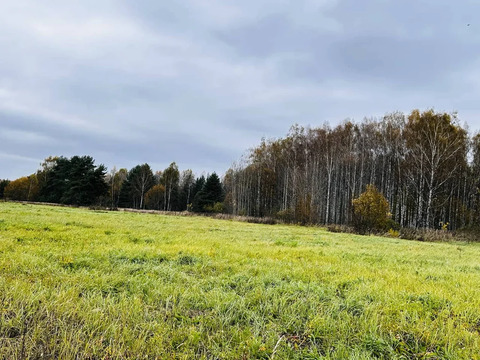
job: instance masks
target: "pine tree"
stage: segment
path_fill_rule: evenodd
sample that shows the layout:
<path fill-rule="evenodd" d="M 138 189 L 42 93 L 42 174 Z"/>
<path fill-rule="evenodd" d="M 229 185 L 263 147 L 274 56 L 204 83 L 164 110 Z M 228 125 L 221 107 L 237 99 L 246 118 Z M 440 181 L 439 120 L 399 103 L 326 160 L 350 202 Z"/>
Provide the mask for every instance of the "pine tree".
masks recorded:
<path fill-rule="evenodd" d="M 108 185 L 105 180 L 106 169 L 104 165 L 95 166 L 93 157 L 87 156 L 74 156 L 70 159 L 63 157 L 56 159 L 54 165 L 48 171 L 48 175 L 45 183 L 41 190 L 40 199 L 44 201 L 58 203 L 80 205 L 90 205 L 96 202 L 102 196 L 108 194 Z"/>
<path fill-rule="evenodd" d="M 216 173 L 212 173 L 206 180 L 202 188 L 195 196 L 193 204 L 193 210 L 197 212 L 215 212 L 219 208 L 214 205 L 222 202 L 224 197 L 222 185 L 220 179 Z"/>

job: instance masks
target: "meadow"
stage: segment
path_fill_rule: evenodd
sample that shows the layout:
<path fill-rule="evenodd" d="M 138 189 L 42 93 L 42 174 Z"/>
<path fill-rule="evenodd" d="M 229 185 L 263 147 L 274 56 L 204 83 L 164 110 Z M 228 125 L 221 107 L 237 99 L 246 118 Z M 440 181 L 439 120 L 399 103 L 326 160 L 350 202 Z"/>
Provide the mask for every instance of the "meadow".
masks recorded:
<path fill-rule="evenodd" d="M 192 216 L 168 216 L 6 203 L 0 203 L 0 359 L 480 359 L 480 243 L 428 243 L 389 238 L 332 233 L 321 228 L 286 225 L 264 225 Z"/>

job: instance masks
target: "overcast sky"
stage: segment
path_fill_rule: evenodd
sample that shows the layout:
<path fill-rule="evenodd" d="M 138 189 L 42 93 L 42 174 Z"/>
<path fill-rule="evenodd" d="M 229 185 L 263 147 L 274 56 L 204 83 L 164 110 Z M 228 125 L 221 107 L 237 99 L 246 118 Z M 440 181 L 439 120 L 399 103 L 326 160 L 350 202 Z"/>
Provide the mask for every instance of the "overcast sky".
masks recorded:
<path fill-rule="evenodd" d="M 260 139 L 284 136 L 292 124 L 320 126 L 325 122 L 334 125 L 348 118 L 359 121 L 365 116 L 381 116 L 387 112 L 433 108 L 438 111 L 458 111 L 460 120 L 468 124 L 472 133 L 480 128 L 480 2 L 476 0 L 324 0 L 266 1 L 190 0 L 178 1 L 156 0 L 71 0 L 1 0 L 0 5 L 0 178 L 15 178 L 35 172 L 44 158 L 50 155 L 90 155 L 108 167 L 130 167 L 147 162 L 156 170 L 162 170 L 175 160 L 181 170 L 192 168 L 196 174 L 215 171 L 221 175 L 249 148 L 259 143 Z"/>

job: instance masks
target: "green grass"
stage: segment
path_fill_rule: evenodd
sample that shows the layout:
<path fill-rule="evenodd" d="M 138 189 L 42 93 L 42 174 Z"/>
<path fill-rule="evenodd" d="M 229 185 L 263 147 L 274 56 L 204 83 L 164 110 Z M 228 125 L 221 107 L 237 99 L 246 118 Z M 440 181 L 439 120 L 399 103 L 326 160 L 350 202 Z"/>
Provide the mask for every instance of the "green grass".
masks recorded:
<path fill-rule="evenodd" d="M 81 209 L 0 203 L 0 358 L 11 359 L 37 358 L 65 359 L 359 359 L 480 359 L 480 245 L 463 243 L 424 243 L 387 238 L 331 233 L 319 228 L 253 224 L 199 217 L 181 217 L 115 212 L 95 212 Z"/>

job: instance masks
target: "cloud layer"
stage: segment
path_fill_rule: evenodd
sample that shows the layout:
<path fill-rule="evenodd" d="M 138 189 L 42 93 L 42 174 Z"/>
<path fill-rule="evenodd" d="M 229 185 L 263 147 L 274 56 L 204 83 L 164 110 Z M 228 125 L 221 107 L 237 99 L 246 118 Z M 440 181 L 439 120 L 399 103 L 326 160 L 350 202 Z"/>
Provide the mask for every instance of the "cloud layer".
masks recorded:
<path fill-rule="evenodd" d="M 480 13 L 478 1 L 416 0 L 353 0 L 245 1 L 239 2 L 187 0 L 179 2 L 140 1 L 59 1 L 6 0 L 0 3 L 0 178 L 14 178 L 34 172 L 42 160 L 49 155 L 90 155 L 104 165 L 130 168 L 146 161 L 156 170 L 161 170 L 175 160 L 181 169 L 192 168 L 196 173 L 216 171 L 221 174 L 248 148 L 258 143 L 261 137 L 283 136 L 294 123 L 317 126 L 327 121 L 333 124 L 346 118 L 360 119 L 364 116 L 380 116 L 389 111 L 434 108 L 440 111 L 458 111 L 460 119 L 468 123 L 472 131 L 480 129 L 480 24 L 474 15 Z"/>

